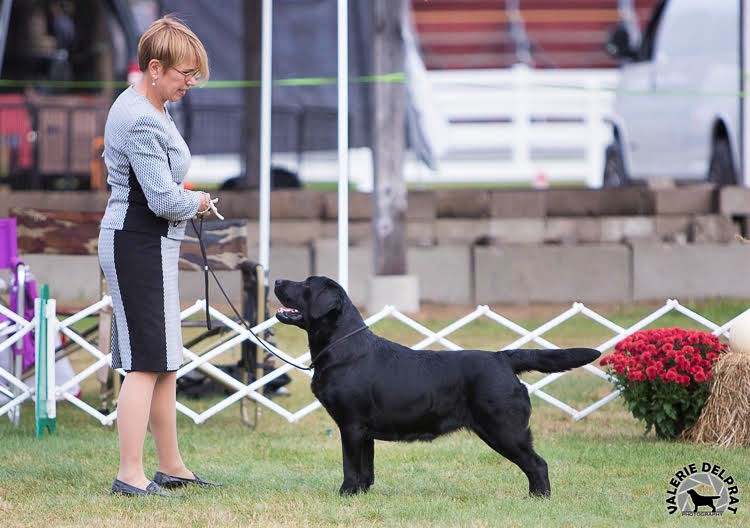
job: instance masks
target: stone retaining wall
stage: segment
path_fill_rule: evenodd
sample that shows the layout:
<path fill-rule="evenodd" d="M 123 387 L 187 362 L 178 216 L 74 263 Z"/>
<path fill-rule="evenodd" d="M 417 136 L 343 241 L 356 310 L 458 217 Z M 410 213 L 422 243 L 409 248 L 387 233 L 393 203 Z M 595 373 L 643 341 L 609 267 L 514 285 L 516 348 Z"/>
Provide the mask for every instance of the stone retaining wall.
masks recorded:
<path fill-rule="evenodd" d="M 737 235 L 747 235 L 750 215 L 750 190 L 732 187 L 717 189 L 705 185 L 668 189 L 633 188 L 609 190 L 555 189 L 544 191 L 413 191 L 409 193 L 407 272 L 419 277 L 420 300 L 453 304 L 557 302 L 612 302 L 719 297 L 750 298 L 750 282 L 744 278 L 750 266 L 750 246 L 739 241 Z M 271 280 L 281 277 L 300 279 L 314 273 L 337 277 L 337 193 L 287 189 L 271 193 Z M 90 276 L 97 270 L 95 256 L 38 254 L 24 255 L 40 282 L 49 282 L 60 304 L 83 304 L 99 298 L 99 283 Z M 371 202 L 368 194 L 350 193 L 350 294 L 359 305 L 366 304 L 367 286 L 372 270 Z M 6 217 L 12 207 L 95 212 L 105 209 L 106 193 L 0 192 L 0 217 Z M 258 193 L 253 191 L 219 191 L 221 212 L 228 218 L 248 219 L 248 257 L 253 260 L 257 254 Z M 200 272 L 182 271 L 181 292 L 186 302 L 203 296 Z M 239 298 L 239 279 L 230 272 L 223 272 L 232 297 Z"/>

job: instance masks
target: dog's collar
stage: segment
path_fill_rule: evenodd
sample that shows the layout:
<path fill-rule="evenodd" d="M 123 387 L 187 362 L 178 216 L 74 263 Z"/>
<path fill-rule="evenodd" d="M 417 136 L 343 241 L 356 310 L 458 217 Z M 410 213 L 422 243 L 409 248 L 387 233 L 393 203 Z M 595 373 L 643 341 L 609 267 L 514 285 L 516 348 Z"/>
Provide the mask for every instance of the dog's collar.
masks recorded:
<path fill-rule="evenodd" d="M 367 325 L 360 327 L 349 333 L 348 333 L 335 341 L 330 343 L 319 352 L 314 360 L 311 361 L 309 369 L 315 369 L 315 363 L 328 351 L 334 346 L 338 344 L 348 338 L 358 333 L 363 330 L 370 328 Z"/>

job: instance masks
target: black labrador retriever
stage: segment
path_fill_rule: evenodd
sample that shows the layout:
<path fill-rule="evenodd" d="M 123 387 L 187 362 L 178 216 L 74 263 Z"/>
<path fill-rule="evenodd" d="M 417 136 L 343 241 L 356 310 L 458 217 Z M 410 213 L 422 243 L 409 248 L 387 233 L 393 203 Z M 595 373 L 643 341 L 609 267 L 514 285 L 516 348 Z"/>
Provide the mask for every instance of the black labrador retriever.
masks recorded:
<path fill-rule="evenodd" d="M 280 322 L 300 327 L 307 332 L 313 367 L 312 391 L 339 427 L 342 442 L 344 479 L 339 491 L 343 496 L 367 491 L 374 482 L 374 440 L 400 441 L 431 440 L 440 435 L 463 428 L 472 430 L 493 449 L 520 467 L 529 480 L 529 493 L 534 496 L 549 496 L 551 492 L 546 462 L 534 451 L 529 426 L 531 407 L 528 391 L 515 374 L 526 371 L 559 372 L 587 364 L 601 355 L 598 350 L 587 348 L 538 350 L 524 349 L 494 352 L 474 350 L 454 351 L 416 351 L 373 334 L 341 286 L 330 278 L 313 276 L 302 282 L 279 280 L 275 281 L 275 294 L 283 306 L 275 315 Z"/>

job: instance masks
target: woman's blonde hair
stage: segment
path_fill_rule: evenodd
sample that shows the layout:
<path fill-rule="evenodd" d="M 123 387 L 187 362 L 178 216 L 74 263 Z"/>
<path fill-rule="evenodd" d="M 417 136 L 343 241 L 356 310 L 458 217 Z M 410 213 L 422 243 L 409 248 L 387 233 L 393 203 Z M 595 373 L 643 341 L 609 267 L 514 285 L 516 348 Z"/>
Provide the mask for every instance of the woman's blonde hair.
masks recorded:
<path fill-rule="evenodd" d="M 188 60 L 194 60 L 197 64 L 197 70 L 196 79 L 202 82 L 208 81 L 209 71 L 207 54 L 201 41 L 186 25 L 172 16 L 168 15 L 153 22 L 149 28 L 144 32 L 139 41 L 137 50 L 139 67 L 142 72 L 146 71 L 151 60 L 155 59 L 159 61 L 166 70 Z"/>

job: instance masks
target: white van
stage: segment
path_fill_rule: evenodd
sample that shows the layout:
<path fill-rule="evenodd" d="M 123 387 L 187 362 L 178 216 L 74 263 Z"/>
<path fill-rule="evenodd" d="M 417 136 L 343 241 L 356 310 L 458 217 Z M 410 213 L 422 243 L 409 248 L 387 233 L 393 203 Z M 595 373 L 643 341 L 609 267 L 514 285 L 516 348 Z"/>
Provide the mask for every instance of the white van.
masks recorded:
<path fill-rule="evenodd" d="M 632 36 L 622 24 L 613 31 L 607 44 L 608 53 L 623 61 L 611 120 L 613 140 L 607 149 L 603 180 L 603 186 L 621 186 L 636 180 L 670 179 L 676 182 L 709 182 L 722 185 L 738 184 L 740 152 L 741 63 L 740 52 L 740 0 L 664 0 L 655 6 L 639 45 L 634 45 Z"/>

